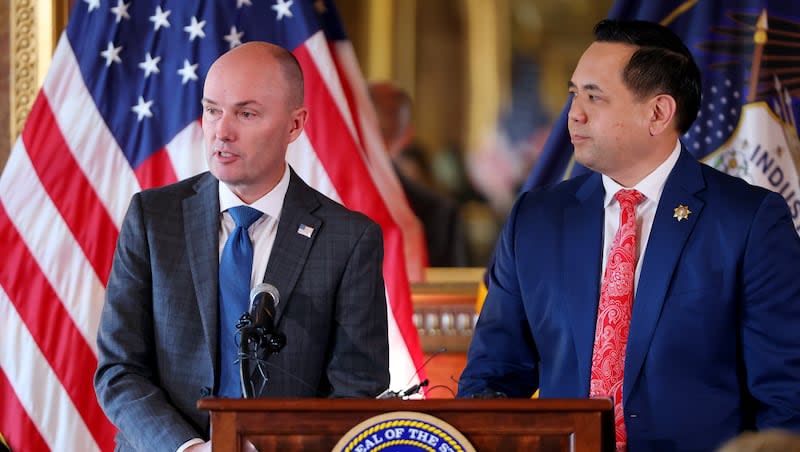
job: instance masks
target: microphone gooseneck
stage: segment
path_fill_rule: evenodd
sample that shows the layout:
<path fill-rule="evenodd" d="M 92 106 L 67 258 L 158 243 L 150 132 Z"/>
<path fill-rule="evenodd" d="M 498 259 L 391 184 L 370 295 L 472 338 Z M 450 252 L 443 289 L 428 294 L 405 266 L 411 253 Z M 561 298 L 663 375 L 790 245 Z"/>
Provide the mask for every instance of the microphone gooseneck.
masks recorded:
<path fill-rule="evenodd" d="M 266 283 L 259 283 L 250 291 L 250 303 L 248 311 L 243 314 L 236 326 L 240 334 L 239 349 L 239 367 L 241 388 L 244 398 L 252 398 L 256 395 L 262 393 L 269 380 L 269 373 L 266 368 L 268 359 L 272 354 L 276 354 L 285 346 L 286 336 L 275 329 L 275 311 L 280 299 L 278 289 L 273 285 Z M 260 379 L 259 391 L 256 391 L 256 383 Z"/>

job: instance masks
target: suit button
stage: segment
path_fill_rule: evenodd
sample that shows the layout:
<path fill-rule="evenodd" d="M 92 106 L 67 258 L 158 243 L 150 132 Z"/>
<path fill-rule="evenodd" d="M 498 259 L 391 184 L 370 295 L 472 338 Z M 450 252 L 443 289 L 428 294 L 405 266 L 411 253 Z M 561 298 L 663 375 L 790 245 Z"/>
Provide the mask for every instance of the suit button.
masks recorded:
<path fill-rule="evenodd" d="M 200 393 L 201 397 L 206 397 L 210 395 L 211 393 L 211 389 L 208 387 L 203 387 L 200 389 Z"/>

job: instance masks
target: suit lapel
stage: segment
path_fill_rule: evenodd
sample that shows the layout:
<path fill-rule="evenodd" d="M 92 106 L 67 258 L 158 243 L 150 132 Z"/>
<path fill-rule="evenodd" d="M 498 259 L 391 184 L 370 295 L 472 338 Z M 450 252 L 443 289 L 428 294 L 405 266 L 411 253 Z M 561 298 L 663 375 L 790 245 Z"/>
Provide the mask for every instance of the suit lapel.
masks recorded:
<path fill-rule="evenodd" d="M 661 196 L 649 237 L 647 247 L 643 255 L 643 261 L 633 308 L 631 325 L 626 353 L 623 392 L 623 401 L 627 402 L 640 373 L 668 292 L 672 277 L 686 243 L 704 207 L 704 201 L 695 194 L 706 187 L 702 176 L 700 163 L 683 149 L 675 167 L 668 178 Z M 679 221 L 674 216 L 674 210 L 680 205 L 688 206 L 692 213 L 685 220 Z"/>
<path fill-rule="evenodd" d="M 219 200 L 217 180 L 208 174 L 199 180 L 195 186 L 196 194 L 183 200 L 183 214 L 187 251 L 191 273 L 204 333 L 215 375 L 217 374 L 218 348 L 218 279 L 219 257 Z"/>
<path fill-rule="evenodd" d="M 284 202 L 274 244 L 271 253 L 263 281 L 274 285 L 279 291 L 280 301 L 277 305 L 275 323 L 279 322 L 301 273 L 312 245 L 321 231 L 322 221 L 311 213 L 320 205 L 313 192 L 290 168 L 291 173 L 289 185 Z"/>
<path fill-rule="evenodd" d="M 600 176 L 596 173 L 588 178 L 576 193 L 577 202 L 564 210 L 565 237 L 569 237 L 572 243 L 565 247 L 566 257 L 565 264 L 570 267 L 569 275 L 565 274 L 567 291 L 566 302 L 568 308 L 576 352 L 579 379 L 585 386 L 581 392 L 589 394 L 589 387 L 595 327 L 599 300 L 600 275 L 602 260 L 602 239 L 604 212 L 603 204 L 604 192 Z M 581 283 L 575 283 L 575 278 Z"/>

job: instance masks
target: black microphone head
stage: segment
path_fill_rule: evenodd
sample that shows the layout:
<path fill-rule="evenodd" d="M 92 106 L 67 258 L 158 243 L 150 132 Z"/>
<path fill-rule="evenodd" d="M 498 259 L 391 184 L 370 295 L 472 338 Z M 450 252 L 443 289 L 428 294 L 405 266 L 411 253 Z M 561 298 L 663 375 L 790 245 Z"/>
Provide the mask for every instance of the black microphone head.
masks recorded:
<path fill-rule="evenodd" d="M 250 304 L 249 311 L 253 320 L 253 324 L 257 327 L 267 327 L 271 329 L 273 320 L 275 316 L 275 308 L 279 302 L 279 293 L 276 287 L 267 283 L 259 283 L 250 291 Z"/>

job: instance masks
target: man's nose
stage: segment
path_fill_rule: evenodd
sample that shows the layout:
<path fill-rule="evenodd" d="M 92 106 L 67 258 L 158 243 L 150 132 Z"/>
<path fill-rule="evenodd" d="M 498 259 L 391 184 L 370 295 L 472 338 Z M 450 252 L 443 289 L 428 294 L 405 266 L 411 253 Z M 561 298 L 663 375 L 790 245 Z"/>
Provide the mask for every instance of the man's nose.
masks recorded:
<path fill-rule="evenodd" d="M 227 114 L 223 114 L 215 124 L 216 129 L 215 130 L 216 138 L 221 141 L 231 141 L 235 139 L 236 133 L 234 123 L 233 125 L 234 118 Z"/>
<path fill-rule="evenodd" d="M 584 111 L 577 96 L 573 95 L 571 100 L 570 107 L 568 113 L 568 117 L 571 122 L 577 122 L 584 123 L 586 120 L 586 116 Z"/>

